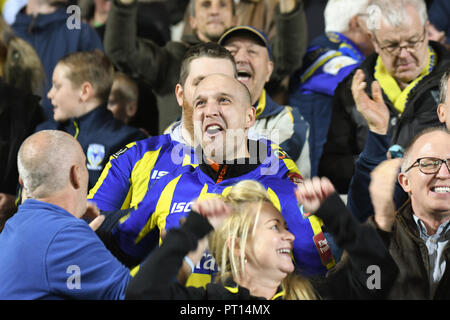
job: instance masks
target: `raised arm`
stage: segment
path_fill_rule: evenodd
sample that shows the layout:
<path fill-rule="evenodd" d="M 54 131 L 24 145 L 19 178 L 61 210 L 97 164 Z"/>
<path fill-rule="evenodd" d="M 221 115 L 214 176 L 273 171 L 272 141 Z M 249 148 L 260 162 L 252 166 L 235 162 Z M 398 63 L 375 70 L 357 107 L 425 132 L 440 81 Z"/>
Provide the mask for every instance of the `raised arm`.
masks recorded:
<path fill-rule="evenodd" d="M 334 188 L 328 179 L 316 177 L 299 186 L 296 193 L 298 199 L 317 216 L 323 220 L 326 230 L 331 233 L 338 245 L 348 253 L 336 267 L 328 273 L 324 281 L 314 282 L 316 288 L 323 298 L 336 299 L 353 299 L 384 298 L 389 290 L 398 273 L 398 269 L 383 241 L 375 228 L 371 225 L 358 223 L 353 217 L 340 198 L 338 194 L 334 192 Z M 381 273 L 379 285 L 368 285 L 369 275 L 374 265 Z"/>
<path fill-rule="evenodd" d="M 112 0 L 111 9 L 109 13 L 105 31 L 104 44 L 106 53 L 117 67 L 122 71 L 144 81 L 149 84 L 156 93 L 161 94 L 167 94 L 173 92 L 179 72 L 180 62 L 186 49 L 184 44 L 176 42 L 169 42 L 166 46 L 161 47 L 152 41 L 147 39 L 142 39 L 137 37 L 137 14 L 138 6 L 136 0 Z M 173 78 L 173 81 L 166 81 Z"/>
<path fill-rule="evenodd" d="M 192 207 L 193 211 L 189 214 L 184 224 L 179 228 L 175 228 L 170 230 L 164 240 L 162 245 L 151 254 L 141 267 L 139 271 L 136 275 L 130 282 L 126 292 L 126 299 L 203 299 L 205 295 L 205 288 L 186 287 L 174 280 L 176 277 L 183 262 L 185 256 L 189 255 L 194 265 L 200 260 L 201 256 L 198 252 L 203 252 L 205 248 L 198 246 L 200 240 L 205 238 L 212 230 L 220 225 L 232 210 L 219 199 L 211 199 L 194 203 Z"/>
<path fill-rule="evenodd" d="M 304 11 L 304 5 L 302 0 L 280 0 L 279 5 L 275 7 L 275 14 L 274 18 L 276 27 L 276 34 L 271 44 L 273 52 L 274 62 L 274 69 L 269 83 L 269 87 L 282 81 L 284 77 L 288 76 L 295 70 L 299 69 L 302 64 L 303 57 L 306 51 L 307 45 L 307 30 L 306 17 Z"/>

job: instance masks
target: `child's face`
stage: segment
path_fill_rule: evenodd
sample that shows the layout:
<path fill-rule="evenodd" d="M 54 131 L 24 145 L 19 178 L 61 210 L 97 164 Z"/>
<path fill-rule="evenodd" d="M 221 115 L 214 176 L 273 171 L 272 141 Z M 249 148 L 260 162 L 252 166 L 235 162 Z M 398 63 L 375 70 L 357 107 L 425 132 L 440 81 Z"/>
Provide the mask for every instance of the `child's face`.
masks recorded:
<path fill-rule="evenodd" d="M 53 73 L 51 90 L 48 93 L 48 98 L 50 99 L 53 106 L 54 115 L 53 116 L 55 121 L 62 122 L 77 116 L 80 109 L 81 97 L 80 99 L 81 92 L 81 88 L 74 88 L 71 81 L 66 76 L 69 69 L 66 65 L 59 63 L 55 68 Z"/>

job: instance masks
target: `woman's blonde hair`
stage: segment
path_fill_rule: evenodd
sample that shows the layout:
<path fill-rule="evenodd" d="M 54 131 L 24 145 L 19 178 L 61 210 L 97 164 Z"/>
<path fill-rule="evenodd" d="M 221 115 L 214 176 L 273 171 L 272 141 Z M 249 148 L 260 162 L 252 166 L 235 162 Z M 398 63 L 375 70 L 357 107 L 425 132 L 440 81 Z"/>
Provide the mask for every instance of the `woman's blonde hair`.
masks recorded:
<path fill-rule="evenodd" d="M 251 180 L 244 180 L 232 187 L 229 193 L 223 196 L 223 200 L 233 207 L 233 212 L 226 220 L 221 227 L 211 234 L 209 243 L 209 247 L 219 266 L 219 274 L 216 281 L 223 283 L 229 278 L 238 279 L 245 273 L 245 248 L 248 241 L 253 236 L 259 217 L 263 203 L 269 203 L 273 205 L 266 190 L 259 182 Z M 316 299 L 316 295 L 308 279 L 292 273 L 283 280 L 281 284 L 282 288 L 285 292 L 284 299 L 291 300 L 309 300 Z M 239 257 L 236 256 L 236 248 L 240 248 L 239 253 Z"/>

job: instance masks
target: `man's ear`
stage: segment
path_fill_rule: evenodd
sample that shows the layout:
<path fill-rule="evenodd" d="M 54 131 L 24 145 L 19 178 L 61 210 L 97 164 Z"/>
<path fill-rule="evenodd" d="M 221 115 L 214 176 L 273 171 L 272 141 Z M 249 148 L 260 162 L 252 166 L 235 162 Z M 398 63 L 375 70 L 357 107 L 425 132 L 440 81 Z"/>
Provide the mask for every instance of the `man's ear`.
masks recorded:
<path fill-rule="evenodd" d="M 175 93 L 178 105 L 181 107 L 183 106 L 183 102 L 184 92 L 183 88 L 179 82 L 176 86 L 175 91 Z"/>
<path fill-rule="evenodd" d="M 401 186 L 406 193 L 409 193 L 411 190 L 409 180 L 406 173 L 401 172 L 398 176 L 398 181 Z"/>
<path fill-rule="evenodd" d="M 190 14 L 189 18 L 189 22 L 191 29 L 195 32 L 197 27 L 197 23 L 196 18 L 195 16 L 191 16 Z M 191 0 L 194 1 L 196 0 Z"/>
<path fill-rule="evenodd" d="M 81 186 L 80 167 L 77 165 L 72 165 L 70 169 L 69 179 L 70 181 L 70 185 L 76 190 L 80 188 Z"/>
<path fill-rule="evenodd" d="M 438 117 L 441 123 L 445 123 L 446 117 L 446 105 L 442 103 L 440 103 L 437 108 L 437 111 Z M 448 116 L 450 116 L 449 114 Z"/>
<path fill-rule="evenodd" d="M 137 104 L 134 100 L 134 102 L 131 102 L 126 105 L 126 109 L 125 109 L 127 117 L 131 118 L 130 119 L 134 117 L 137 111 Z"/>
<path fill-rule="evenodd" d="M 82 102 L 86 102 L 89 99 L 94 95 L 94 89 L 91 83 L 86 81 L 81 84 L 80 91 L 80 98 Z"/>
<path fill-rule="evenodd" d="M 265 80 L 266 80 L 266 83 L 269 82 L 272 72 L 273 74 L 274 65 L 273 61 L 269 60 L 268 63 L 268 67 L 267 65 L 268 71 L 268 73 Z"/>
<path fill-rule="evenodd" d="M 247 129 L 254 125 L 254 124 L 256 120 L 256 110 L 253 106 L 249 108 L 248 108 L 246 120 L 246 123 L 245 128 Z"/>

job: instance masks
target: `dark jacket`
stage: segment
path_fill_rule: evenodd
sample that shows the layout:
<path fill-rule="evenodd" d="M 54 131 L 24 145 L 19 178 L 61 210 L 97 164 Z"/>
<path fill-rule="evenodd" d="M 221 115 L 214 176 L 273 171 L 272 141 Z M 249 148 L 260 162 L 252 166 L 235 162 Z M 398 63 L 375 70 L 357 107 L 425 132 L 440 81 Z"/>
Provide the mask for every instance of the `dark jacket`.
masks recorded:
<path fill-rule="evenodd" d="M 31 95 L 25 94 L 21 91 L 7 84 L 0 78 L 0 193 L 16 194 L 18 183 L 17 154 L 22 143 L 29 135 L 33 134 L 37 125 L 43 121 L 43 116 L 42 109 L 39 103 L 39 97 Z"/>
<path fill-rule="evenodd" d="M 351 83 L 355 70 L 341 82 L 335 92 L 332 116 L 327 139 L 319 167 L 319 176 L 328 176 L 340 193 L 347 193 L 350 181 L 354 171 L 355 162 L 357 157 L 364 147 L 367 133 L 367 123 L 357 110 L 351 92 Z M 437 53 L 437 63 L 431 73 L 421 80 L 415 88 L 411 91 L 403 113 L 400 118 L 398 111 L 383 92 L 384 100 L 389 109 L 391 115 L 388 133 L 391 138 L 390 145 L 396 144 L 405 147 L 415 135 L 427 127 L 440 125 L 436 109 L 439 102 L 439 87 L 440 79 L 445 71 L 450 67 L 450 53 L 441 45 L 430 40 L 430 44 Z M 367 94 L 371 97 L 371 84 L 374 80 L 374 69 L 378 55 L 374 54 L 365 59 L 360 67 L 364 72 L 367 84 L 366 89 Z"/>
<path fill-rule="evenodd" d="M 178 82 L 181 63 L 185 52 L 192 46 L 201 42 L 196 35 L 186 35 L 179 41 L 171 41 L 162 47 L 150 40 L 137 38 L 136 22 L 137 10 L 137 1 L 130 5 L 123 5 L 114 0 L 112 3 L 107 22 L 104 41 L 105 51 L 119 69 L 136 79 L 143 80 L 152 87 L 157 96 L 157 102 L 159 110 L 159 129 L 161 133 L 181 115 L 181 110 L 177 103 L 174 91 L 175 87 Z M 292 32 L 292 30 L 303 30 L 305 26 L 305 21 L 302 2 L 298 2 L 296 10 L 287 15 L 281 15 L 278 8 L 276 16 L 277 30 L 281 36 L 277 38 L 272 46 L 275 65 L 271 80 L 278 82 L 293 71 L 299 68 L 302 62 L 302 58 L 306 45 L 303 32 Z"/>
<path fill-rule="evenodd" d="M 447 300 L 450 299 L 450 246 L 448 242 L 444 250 L 444 255 L 446 263 L 446 269 L 433 297 L 430 292 L 428 251 L 425 243 L 420 237 L 417 225 L 414 220 L 411 202 L 407 201 L 402 208 L 398 211 L 392 232 L 388 233 L 384 233 L 384 239 L 389 245 L 389 250 L 400 271 L 397 279 L 393 285 L 388 299 L 443 299 Z"/>
<path fill-rule="evenodd" d="M 361 225 L 354 220 L 337 194 L 332 194 L 315 214 L 323 220 L 329 231 L 335 238 L 338 244 L 348 251 L 348 258 L 341 261 L 336 270 L 330 271 L 324 283 L 313 281 L 313 285 L 321 298 L 330 299 L 384 298 L 389 291 L 391 284 L 397 276 L 398 270 L 382 240 L 377 234 L 376 229 L 369 225 Z M 205 288 L 186 287 L 173 280 L 176 276 L 186 254 L 197 247 L 198 241 L 214 229 L 205 218 L 192 211 L 181 228 L 170 230 L 160 248 L 156 249 L 144 263 L 137 274 L 129 283 L 126 294 L 126 299 L 171 299 L 238 300 L 263 299 L 251 295 L 247 289 L 239 286 L 232 292 L 220 283 L 209 284 Z M 380 289 L 370 289 L 367 285 L 368 274 L 367 270 L 370 265 L 377 265 L 382 271 Z"/>
<path fill-rule="evenodd" d="M 89 173 L 89 189 L 93 187 L 97 181 L 104 167 L 109 160 L 110 156 L 124 147 L 129 143 L 138 140 L 144 139 L 148 136 L 139 129 L 127 126 L 118 120 L 114 119 L 112 114 L 104 105 L 96 108 L 90 112 L 77 119 L 72 119 L 64 123 L 60 123 L 50 120 L 38 126 L 36 131 L 46 130 L 44 129 L 62 130 L 74 136 L 81 145 L 86 156 L 87 166 Z"/>
<path fill-rule="evenodd" d="M 380 135 L 373 132 L 369 131 L 364 149 L 359 156 L 355 166 L 355 171 L 350 183 L 347 200 L 347 205 L 356 219 L 364 223 L 369 217 L 373 215 L 374 211 L 369 192 L 369 187 L 371 179 L 370 174 L 379 164 L 387 159 L 387 154 L 390 139 L 388 135 Z M 395 207 L 398 209 L 408 200 L 409 196 L 397 182 L 395 187 L 394 198 Z"/>
<path fill-rule="evenodd" d="M 51 103 L 47 97 L 47 93 L 50 89 L 53 70 L 59 60 L 63 57 L 71 53 L 81 51 L 91 51 L 95 49 L 99 49 L 103 51 L 103 46 L 99 36 L 95 30 L 85 23 L 80 23 L 79 27 L 75 24 L 73 13 L 66 13 L 66 7 L 61 7 L 53 13 L 44 15 L 40 14 L 35 17 L 26 14 L 24 9 L 18 13 L 12 27 L 16 35 L 24 39 L 33 46 L 40 58 L 46 74 L 47 81 L 44 90 L 43 100 L 42 104 L 44 109 L 46 119 L 52 119 L 53 113 Z"/>

